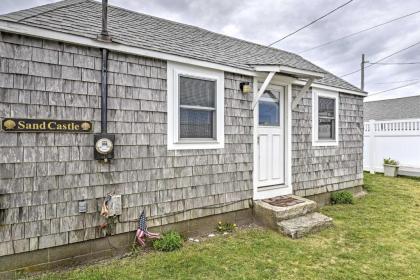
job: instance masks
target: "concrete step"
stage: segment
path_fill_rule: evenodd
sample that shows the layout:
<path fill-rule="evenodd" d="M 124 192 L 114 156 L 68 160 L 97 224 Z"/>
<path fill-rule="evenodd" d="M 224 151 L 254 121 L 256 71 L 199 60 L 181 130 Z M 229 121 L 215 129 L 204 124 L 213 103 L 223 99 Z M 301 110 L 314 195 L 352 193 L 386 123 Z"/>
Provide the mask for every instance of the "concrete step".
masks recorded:
<path fill-rule="evenodd" d="M 317 212 L 313 212 L 315 213 L 310 213 L 305 215 L 282 221 L 278 223 L 278 230 L 282 233 L 294 239 L 303 237 L 308 234 L 318 232 L 325 228 L 326 228 L 332 225 L 332 221 L 333 219 Z"/>
<path fill-rule="evenodd" d="M 314 212 L 317 208 L 317 204 L 314 201 L 293 195 L 289 195 L 275 198 L 271 200 L 259 200 L 254 202 L 254 214 L 256 218 L 257 222 L 274 229 L 277 229 L 277 225 L 279 222 Z M 282 201 L 286 201 L 286 203 L 282 203 Z M 276 206 L 281 205 L 283 206 Z"/>

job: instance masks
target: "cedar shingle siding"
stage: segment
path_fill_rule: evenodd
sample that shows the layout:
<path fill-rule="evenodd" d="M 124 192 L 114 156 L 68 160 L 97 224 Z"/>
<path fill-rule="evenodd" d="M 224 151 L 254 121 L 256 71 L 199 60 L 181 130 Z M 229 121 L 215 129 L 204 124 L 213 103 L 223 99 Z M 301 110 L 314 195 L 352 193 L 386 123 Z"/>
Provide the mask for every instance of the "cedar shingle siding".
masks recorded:
<path fill-rule="evenodd" d="M 167 224 L 232 211 L 249 208 L 252 200 L 253 116 L 251 106 L 253 94 L 244 95 L 239 90 L 239 82 L 252 82 L 252 78 L 225 72 L 225 148 L 212 150 L 189 150 L 167 151 L 166 61 L 110 52 L 109 61 L 108 132 L 116 134 L 115 158 L 110 165 L 93 160 L 93 134 L 57 133 L 0 133 L 0 256 L 63 245 L 101 237 L 98 226 L 106 220 L 99 215 L 101 204 L 106 194 L 113 191 L 122 195 L 123 210 L 114 232 L 121 233 L 136 230 L 139 213 L 144 209 L 149 219 L 149 226 Z M 9 117 L 80 120 L 92 120 L 95 133 L 100 131 L 100 51 L 96 49 L 8 34 L 0 32 L 0 118 Z M 293 113 L 292 166 L 294 192 L 299 195 L 310 195 L 355 186 L 362 184 L 362 130 L 363 108 L 362 97 L 340 93 L 340 147 L 312 147 L 311 95 L 307 94 Z M 87 213 L 78 213 L 79 200 L 87 200 Z M 293 87 L 295 96 L 300 87 Z"/>
<path fill-rule="evenodd" d="M 93 134 L 55 133 L 0 133 L 0 255 L 6 255 L 67 244 L 101 237 L 98 225 L 106 221 L 99 214 L 102 201 L 106 194 L 113 191 L 122 195 L 123 211 L 114 233 L 128 232 L 136 229 L 138 215 L 144 208 L 149 219 L 149 226 L 171 223 L 250 207 L 252 196 L 252 130 L 253 120 L 251 108 L 252 94 L 244 95 L 239 92 L 239 82 L 244 81 L 252 82 L 251 78 L 225 72 L 225 148 L 216 150 L 167 151 L 166 61 L 111 53 L 109 63 L 109 93 L 108 132 L 116 134 L 115 158 L 110 165 L 93 160 Z M 95 133 L 100 131 L 100 50 L 3 33 L 0 33 L 0 118 L 8 117 L 92 120 Z M 79 214 L 78 209 L 78 200 L 87 200 L 87 213 Z"/>
<path fill-rule="evenodd" d="M 306 196 L 338 190 L 351 187 L 363 185 L 363 97 L 340 93 L 339 96 L 339 147 L 312 147 L 312 101 L 311 92 L 308 92 L 297 107 L 292 114 L 292 168 L 293 190 L 296 195 Z M 295 97 L 300 88 L 295 86 L 293 89 L 293 96 Z"/>

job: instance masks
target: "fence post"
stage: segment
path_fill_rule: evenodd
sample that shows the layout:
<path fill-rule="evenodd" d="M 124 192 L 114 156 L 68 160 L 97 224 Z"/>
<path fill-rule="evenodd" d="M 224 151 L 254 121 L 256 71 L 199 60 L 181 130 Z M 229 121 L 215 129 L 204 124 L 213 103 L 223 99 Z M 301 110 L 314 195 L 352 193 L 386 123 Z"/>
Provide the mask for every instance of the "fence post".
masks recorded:
<path fill-rule="evenodd" d="M 375 142 L 375 120 L 369 120 L 369 150 L 368 154 L 369 160 L 369 170 L 371 174 L 374 174 L 375 172 L 374 168 L 375 162 L 375 149 L 376 151 Z"/>

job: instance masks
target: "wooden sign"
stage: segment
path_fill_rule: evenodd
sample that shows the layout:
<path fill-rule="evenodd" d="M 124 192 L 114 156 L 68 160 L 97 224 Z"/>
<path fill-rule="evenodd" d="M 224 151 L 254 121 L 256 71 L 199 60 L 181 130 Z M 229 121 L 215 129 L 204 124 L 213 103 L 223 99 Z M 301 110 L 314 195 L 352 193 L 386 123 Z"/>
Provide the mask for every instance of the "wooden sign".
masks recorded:
<path fill-rule="evenodd" d="M 2 120 L 1 126 L 3 131 L 8 132 L 69 132 L 84 133 L 92 131 L 92 123 L 89 121 L 82 121 L 60 120 L 31 119 L 7 118 Z"/>

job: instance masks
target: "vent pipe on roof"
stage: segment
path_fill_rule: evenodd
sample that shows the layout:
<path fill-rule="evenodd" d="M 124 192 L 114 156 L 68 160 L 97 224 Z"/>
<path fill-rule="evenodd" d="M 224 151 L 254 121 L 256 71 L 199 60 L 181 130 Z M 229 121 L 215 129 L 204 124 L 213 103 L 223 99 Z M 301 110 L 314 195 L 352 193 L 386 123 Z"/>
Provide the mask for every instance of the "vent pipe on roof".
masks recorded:
<path fill-rule="evenodd" d="M 108 0 L 102 0 L 102 26 L 101 33 L 97 36 L 98 40 L 111 42 L 111 37 L 108 32 Z"/>

